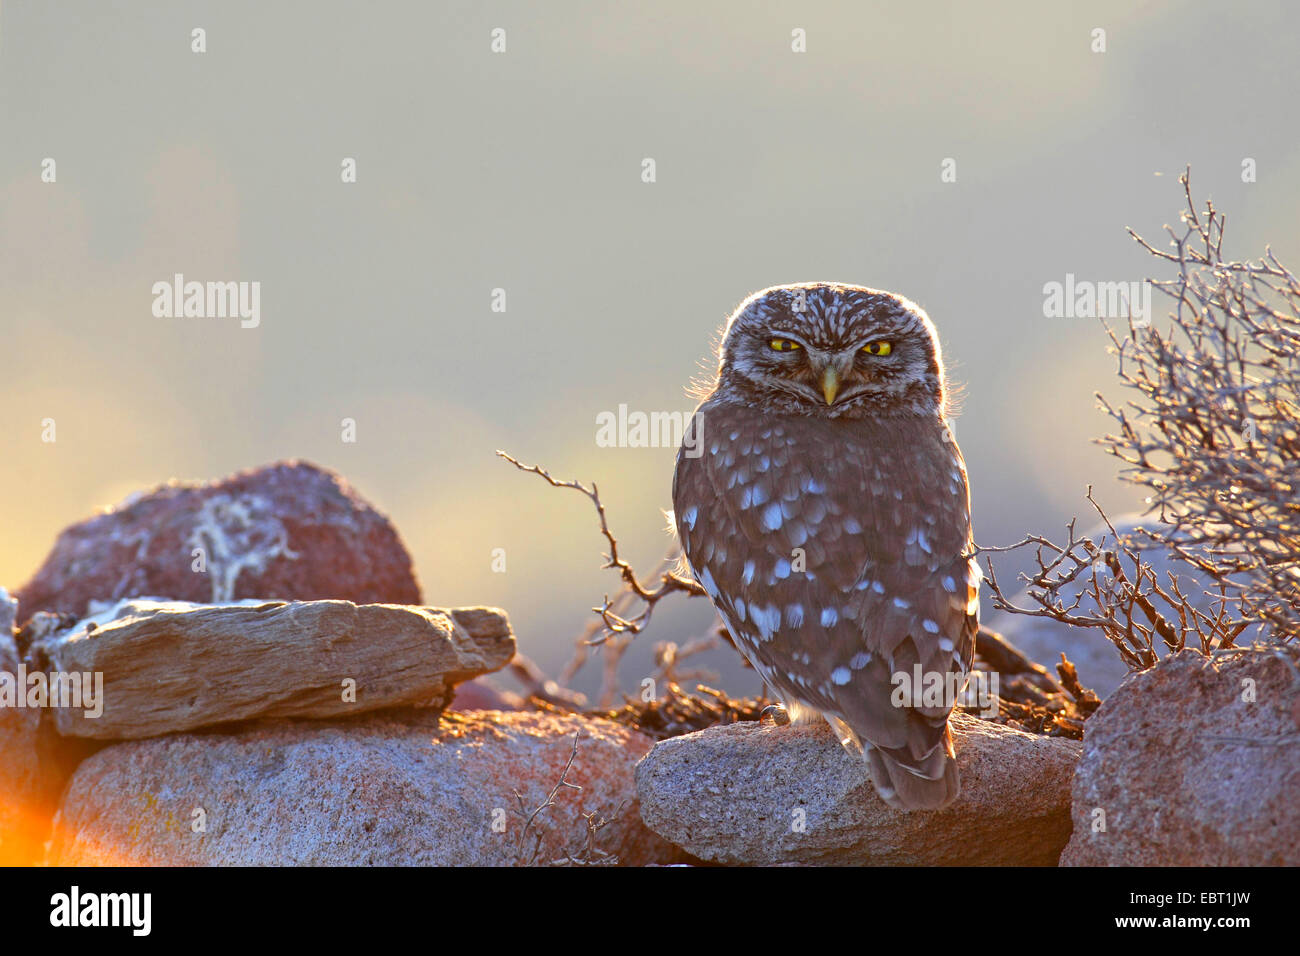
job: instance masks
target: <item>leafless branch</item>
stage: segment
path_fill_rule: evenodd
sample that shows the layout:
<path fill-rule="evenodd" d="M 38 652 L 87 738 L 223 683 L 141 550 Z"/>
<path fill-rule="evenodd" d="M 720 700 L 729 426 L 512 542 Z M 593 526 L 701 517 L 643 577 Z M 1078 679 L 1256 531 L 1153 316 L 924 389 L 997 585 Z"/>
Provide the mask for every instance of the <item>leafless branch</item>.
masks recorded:
<path fill-rule="evenodd" d="M 624 610 L 620 614 L 617 596 L 613 601 L 606 593 L 602 606 L 592 608 L 601 618 L 604 628 L 587 642 L 593 645 L 604 643 L 613 635 L 640 633 L 649 623 L 653 611 L 657 603 L 674 592 L 701 596 L 705 593 L 698 583 L 672 569 L 674 562 L 666 559 L 658 572 L 659 586 L 654 588 L 648 587 L 639 580 L 633 568 L 619 556 L 617 540 L 609 528 L 605 510 L 595 483 L 587 486 L 576 480 L 564 481 L 553 477 L 540 465 L 524 465 L 506 452 L 498 450 L 497 454 L 520 470 L 538 475 L 553 487 L 573 489 L 590 498 L 596 510 L 601 533 L 608 543 L 609 550 L 604 568 L 617 570 L 623 582 L 624 592 L 643 605 L 638 611 Z"/>
<path fill-rule="evenodd" d="M 580 732 L 575 732 L 571 751 L 561 773 L 560 778 L 545 800 L 530 812 L 518 790 L 512 790 L 518 803 L 518 811 L 525 820 L 517 845 L 519 860 L 526 865 L 533 865 L 539 856 L 545 833 L 537 824 L 540 816 L 543 812 L 555 806 L 556 798 L 562 789 L 583 790 L 581 786 L 568 782 L 567 777 L 577 756 Z M 527 845 L 531 836 L 532 842 L 531 848 Z"/>
<path fill-rule="evenodd" d="M 1166 571 L 1166 582 L 1129 539 L 1116 530 L 1088 487 L 1087 498 L 1102 520 L 1106 531 L 1096 537 L 1077 534 L 1074 519 L 1067 526 L 1063 544 L 1033 534 L 1008 547 L 975 547 L 976 554 L 985 554 L 986 578 L 994 609 L 1031 617 L 1047 618 L 1074 627 L 1099 630 L 1113 645 L 1131 669 L 1140 670 L 1152 666 L 1160 657 L 1154 646 L 1157 640 L 1172 652 L 1189 645 L 1205 653 L 1230 647 L 1249 622 L 1230 616 L 1226 610 L 1232 603 L 1225 586 L 1219 585 L 1217 612 L 1205 612 L 1195 596 L 1187 594 L 1178 576 Z M 1018 576 L 1031 605 L 1018 605 L 1004 591 L 988 553 L 1003 553 L 1032 548 L 1035 569 Z"/>

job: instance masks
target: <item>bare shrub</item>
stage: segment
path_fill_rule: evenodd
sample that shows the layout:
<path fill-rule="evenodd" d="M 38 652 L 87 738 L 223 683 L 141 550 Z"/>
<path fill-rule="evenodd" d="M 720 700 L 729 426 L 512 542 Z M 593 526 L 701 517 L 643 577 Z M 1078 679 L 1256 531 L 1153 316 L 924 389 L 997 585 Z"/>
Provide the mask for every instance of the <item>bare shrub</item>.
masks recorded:
<path fill-rule="evenodd" d="M 1096 395 L 1118 430 L 1097 441 L 1125 465 L 1120 476 L 1145 490 L 1152 522 L 1120 535 L 1106 519 L 1107 534 L 1077 537 L 1072 520 L 1063 545 L 1034 534 L 1008 548 L 980 548 L 981 553 L 1034 548 L 1037 569 L 1021 576 L 1034 606 L 1018 606 L 1006 598 L 986 557 L 994 608 L 1103 631 L 1132 669 L 1154 665 L 1157 647 L 1209 651 L 1229 647 L 1252 623 L 1284 641 L 1300 634 L 1300 318 L 1300 282 L 1268 249 L 1259 261 L 1234 261 L 1222 257 L 1224 216 L 1209 203 L 1198 214 L 1186 172 L 1180 177 L 1185 199 L 1181 231 L 1167 227 L 1173 252 L 1160 251 L 1130 229 L 1145 250 L 1178 270 L 1173 279 L 1148 281 L 1175 303 L 1165 330 L 1130 319 L 1126 333 L 1107 327 L 1121 385 L 1131 394 L 1118 406 Z M 1209 587 L 1193 594 L 1173 572 L 1160 577 L 1142 553 L 1161 547 Z M 1089 487 L 1088 500 L 1106 520 Z"/>

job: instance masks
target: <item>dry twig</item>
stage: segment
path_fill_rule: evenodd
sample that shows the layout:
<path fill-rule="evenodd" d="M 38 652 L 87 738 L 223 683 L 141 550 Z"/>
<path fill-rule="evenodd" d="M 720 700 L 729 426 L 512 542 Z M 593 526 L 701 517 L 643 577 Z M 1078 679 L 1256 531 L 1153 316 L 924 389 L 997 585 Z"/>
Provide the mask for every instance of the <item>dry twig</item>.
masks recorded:
<path fill-rule="evenodd" d="M 512 790 L 518 804 L 517 812 L 525 819 L 517 845 L 517 851 L 520 862 L 526 865 L 533 865 L 540 854 L 541 847 L 547 831 L 542 830 L 538 824 L 538 819 L 542 813 L 556 805 L 556 798 L 562 789 L 581 791 L 582 787 L 568 781 L 567 776 L 577 756 L 580 732 L 575 732 L 571 751 L 562 770 L 559 780 L 542 803 L 530 812 L 518 790 Z M 531 834 L 532 842 L 531 849 L 527 845 Z"/>
<path fill-rule="evenodd" d="M 1150 563 L 1117 532 L 1088 487 L 1087 497 L 1108 530 L 1095 538 L 1076 533 L 1076 519 L 1068 522 L 1064 544 L 1058 544 L 1040 535 L 1030 535 L 1008 547 L 976 547 L 976 553 L 1004 553 L 1032 547 L 1036 570 L 1019 575 L 1034 606 L 1018 605 L 1004 593 L 991 560 L 986 556 L 986 579 L 994 609 L 1022 615 L 1046 618 L 1075 627 L 1098 630 L 1110 640 L 1130 668 L 1141 671 L 1157 662 L 1156 641 L 1175 652 L 1190 644 L 1205 653 L 1221 647 L 1229 647 L 1248 623 L 1232 619 L 1226 612 L 1229 601 L 1222 587 L 1217 613 L 1206 613 L 1183 588 L 1180 578 L 1170 572 L 1163 583 Z"/>
<path fill-rule="evenodd" d="M 680 592 L 695 595 L 704 595 L 703 589 L 697 582 L 667 567 L 658 571 L 659 587 L 650 588 L 641 583 L 632 567 L 618 555 L 618 543 L 608 526 L 605 510 L 594 481 L 589 487 L 576 480 L 564 481 L 552 477 L 546 469 L 537 465 L 524 465 L 504 451 L 497 450 L 497 455 L 508 461 L 520 470 L 538 475 L 554 487 L 571 489 L 580 492 L 591 500 L 596 510 L 601 532 L 610 547 L 603 567 L 618 570 L 626 591 L 645 605 L 637 613 L 616 613 L 614 604 L 606 593 L 602 607 L 592 608 L 600 616 L 604 626 L 604 633 L 595 635 L 588 644 L 603 644 L 610 635 L 639 634 L 648 624 L 654 609 L 659 601 L 671 594 Z"/>

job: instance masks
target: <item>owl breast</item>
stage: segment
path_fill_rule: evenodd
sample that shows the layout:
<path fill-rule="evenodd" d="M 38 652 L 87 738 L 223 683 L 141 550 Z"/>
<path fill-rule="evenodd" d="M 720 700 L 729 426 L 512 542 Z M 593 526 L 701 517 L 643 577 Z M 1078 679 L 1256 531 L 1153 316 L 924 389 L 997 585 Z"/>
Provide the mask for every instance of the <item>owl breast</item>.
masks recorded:
<path fill-rule="evenodd" d="M 972 540 L 965 464 L 945 422 L 918 414 L 852 420 L 772 414 L 714 398 L 697 410 L 698 458 L 679 453 L 674 483 L 675 522 L 686 558 L 747 658 L 780 696 L 842 720 L 873 743 L 902 757 L 926 758 L 943 735 L 950 706 L 905 710 L 890 704 L 895 674 L 920 666 L 924 671 L 965 674 L 973 657 L 978 610 L 978 568 L 968 554 Z"/>

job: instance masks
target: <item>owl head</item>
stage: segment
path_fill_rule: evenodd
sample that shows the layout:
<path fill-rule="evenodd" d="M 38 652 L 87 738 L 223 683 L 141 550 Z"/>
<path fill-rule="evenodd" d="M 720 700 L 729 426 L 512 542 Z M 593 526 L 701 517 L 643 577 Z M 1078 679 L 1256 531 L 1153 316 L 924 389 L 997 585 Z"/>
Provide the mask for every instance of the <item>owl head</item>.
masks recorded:
<path fill-rule="evenodd" d="M 783 412 L 833 418 L 846 418 L 909 413 L 943 415 L 945 396 L 945 382 L 939 342 L 934 327 L 923 309 L 907 299 L 889 292 L 838 283 L 813 282 L 772 287 L 752 294 L 733 312 L 723 334 L 715 396 L 770 407 Z"/>

